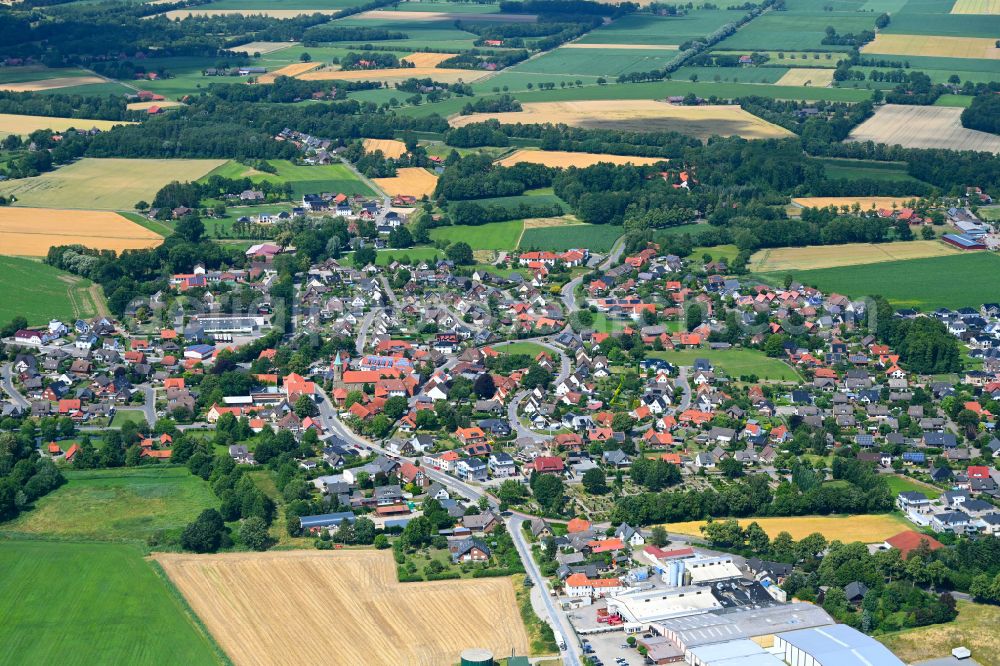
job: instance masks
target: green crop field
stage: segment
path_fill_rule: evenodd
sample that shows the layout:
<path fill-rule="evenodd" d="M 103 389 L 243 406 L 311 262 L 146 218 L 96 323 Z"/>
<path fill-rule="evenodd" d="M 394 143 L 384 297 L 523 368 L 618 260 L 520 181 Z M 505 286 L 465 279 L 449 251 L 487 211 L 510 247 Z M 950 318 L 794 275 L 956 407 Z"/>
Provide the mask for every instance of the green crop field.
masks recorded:
<path fill-rule="evenodd" d="M 821 11 L 818 7 L 814 10 L 770 12 L 755 19 L 718 45 L 718 50 L 735 51 L 766 50 L 770 51 L 782 49 L 791 50 L 850 51 L 851 46 L 822 45 L 826 27 L 833 26 L 841 34 L 873 29 L 876 14 L 851 14 Z"/>
<path fill-rule="evenodd" d="M 163 543 L 177 540 L 184 526 L 195 518 L 202 510 L 218 506 L 218 502 L 207 482 L 193 475 L 184 467 L 152 466 L 103 470 L 69 470 L 64 472 L 68 482 L 36 503 L 36 507 L 3 526 L 4 530 L 52 538 L 80 540 L 146 543 L 149 537 L 157 535 Z"/>
<path fill-rule="evenodd" d="M 7 67 L 0 69 L 0 84 L 20 83 L 58 78 L 93 76 L 91 71 L 73 67 L 61 68 L 52 68 L 41 66 L 23 66 L 21 67 Z"/>
<path fill-rule="evenodd" d="M 974 252 L 949 256 L 793 272 L 794 278 L 806 285 L 815 286 L 825 292 L 833 291 L 855 297 L 880 294 L 898 307 L 911 307 L 926 311 L 941 307 L 977 306 L 996 298 L 996 286 L 1000 281 L 1000 257 L 987 252 Z M 784 275 L 764 275 L 772 280 L 781 280 Z"/>
<path fill-rule="evenodd" d="M 558 48 L 539 57 L 517 65 L 503 72 L 510 75 L 521 74 L 549 75 L 556 77 L 555 83 L 568 79 L 595 79 L 599 77 L 615 77 L 621 74 L 649 71 L 662 68 L 677 54 L 676 50 L 650 49 L 626 49 L 604 48 L 600 49 Z"/>
<path fill-rule="evenodd" d="M 572 225 L 526 229 L 520 240 L 520 249 L 525 250 L 535 249 L 540 250 L 563 251 L 574 248 L 585 248 L 595 252 L 607 252 L 624 231 L 621 226 L 580 224 Z"/>
<path fill-rule="evenodd" d="M 69 322 L 76 318 L 91 318 L 106 307 L 101 289 L 90 282 L 40 262 L 21 258 L 0 256 L 0 293 L 5 294 L 0 300 L 0 322 L 7 323 L 16 316 L 24 316 L 30 325 L 44 324 L 54 318 Z"/>
<path fill-rule="evenodd" d="M 664 45 L 678 45 L 686 41 L 705 37 L 724 25 L 739 19 L 745 12 L 737 10 L 699 10 L 692 11 L 685 16 L 672 17 L 643 14 L 627 15 L 588 33 L 580 39 L 578 43 Z"/>
<path fill-rule="evenodd" d="M 180 663 L 195 666 L 224 663 L 221 654 L 183 601 L 134 546 L 6 540 L 0 546 L 0 635 L 5 663 L 36 664 L 155 664 Z"/>
<path fill-rule="evenodd" d="M 690 80 L 692 76 L 696 76 L 698 81 L 749 83 L 769 84 L 777 82 L 791 68 L 783 67 L 746 67 L 742 68 L 728 67 L 683 66 L 673 73 L 673 78 L 679 81 Z"/>
<path fill-rule="evenodd" d="M 0 194 L 16 194 L 18 206 L 97 210 L 131 210 L 139 200 L 151 201 L 158 190 L 172 181 L 189 181 L 196 180 L 224 163 L 220 160 L 200 159 L 144 159 L 85 158 L 36 177 L 0 183 Z"/>
<path fill-rule="evenodd" d="M 211 9 L 244 10 L 267 9 L 341 9 L 358 5 L 355 0 L 215 0 L 210 5 Z"/>
<path fill-rule="evenodd" d="M 563 212 L 569 212 L 569 205 L 559 197 L 552 193 L 550 188 L 542 192 L 534 193 L 530 191 L 525 194 L 517 196 L 487 198 L 475 200 L 475 203 L 485 206 L 501 206 L 508 209 L 513 208 L 521 204 L 532 205 L 558 205 L 562 208 Z"/>
<path fill-rule="evenodd" d="M 461 241 L 469 244 L 473 250 L 511 250 L 516 249 L 523 227 L 523 221 L 518 220 L 492 223 L 476 226 L 448 226 L 432 229 L 430 233 L 432 240 L 452 243 Z"/>
<path fill-rule="evenodd" d="M 883 32 L 890 34 L 996 38 L 1000 35 L 1000 16 L 965 14 L 949 14 L 950 5 L 941 13 L 903 13 L 894 16 Z"/>
<path fill-rule="evenodd" d="M 714 367 L 737 379 L 741 376 L 755 375 L 764 380 L 795 381 L 801 379 L 794 369 L 778 359 L 769 357 L 760 351 L 748 349 L 729 349 L 723 350 L 701 349 L 685 349 L 672 351 L 652 352 L 647 356 L 664 359 L 676 365 L 693 365 L 695 358 L 707 358 Z"/>
<path fill-rule="evenodd" d="M 881 162 L 870 160 L 862 160 L 831 158 L 824 158 L 816 160 L 823 165 L 825 175 L 831 179 L 863 179 L 885 181 L 899 181 L 920 182 L 908 174 L 906 164 L 901 162 Z"/>

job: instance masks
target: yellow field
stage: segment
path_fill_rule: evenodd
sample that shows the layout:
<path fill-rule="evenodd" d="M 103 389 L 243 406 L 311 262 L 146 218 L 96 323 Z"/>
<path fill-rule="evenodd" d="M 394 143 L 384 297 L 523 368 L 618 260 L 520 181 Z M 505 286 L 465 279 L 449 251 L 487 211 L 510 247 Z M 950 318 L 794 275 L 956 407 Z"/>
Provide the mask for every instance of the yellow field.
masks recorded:
<path fill-rule="evenodd" d="M 1000 135 L 964 128 L 961 124 L 962 108 L 886 104 L 878 108 L 874 115 L 853 129 L 847 140 L 861 142 L 870 141 L 909 148 L 935 148 L 982 151 L 1000 154 Z"/>
<path fill-rule="evenodd" d="M 71 77 L 59 77 L 27 82 L 11 83 L 0 84 L 0 90 L 14 92 L 34 92 L 76 86 L 104 83 L 104 79 L 96 76 L 75 76 Z"/>
<path fill-rule="evenodd" d="M 716 135 L 725 136 L 738 135 L 748 138 L 777 138 L 793 136 L 791 132 L 755 116 L 734 105 L 679 106 L 653 100 L 620 100 L 592 101 L 524 103 L 522 112 L 482 113 L 452 117 L 448 120 L 452 126 L 461 126 L 496 118 L 503 124 L 523 123 L 528 124 L 562 123 L 577 127 L 634 131 L 675 131 L 703 139 Z"/>
<path fill-rule="evenodd" d="M 392 555 L 385 551 L 355 550 L 334 552 L 296 551 L 212 555 L 162 554 L 154 555 L 220 646 L 237 666 L 315 663 L 321 654 L 334 664 L 408 664 L 434 666 L 455 663 L 463 648 L 486 647 L 497 655 L 528 654 L 528 639 L 517 609 L 512 582 L 509 578 L 498 578 L 398 584 Z"/>
<path fill-rule="evenodd" d="M 604 43 L 572 43 L 561 46 L 561 48 L 568 49 L 603 49 L 636 50 L 678 50 L 678 45 L 666 45 L 658 44 L 654 45 L 632 44 Z"/>
<path fill-rule="evenodd" d="M 323 64 L 319 62 L 311 62 L 307 63 L 294 63 L 264 74 L 257 77 L 257 82 L 263 84 L 273 83 L 279 76 L 295 77 L 299 75 L 314 69 L 315 69 Z"/>
<path fill-rule="evenodd" d="M 441 62 L 457 55 L 452 53 L 413 53 L 399 59 L 411 63 L 416 67 L 435 67 Z"/>
<path fill-rule="evenodd" d="M 744 528 L 752 522 L 757 522 L 772 539 L 782 531 L 788 532 L 795 541 L 818 531 L 829 541 L 838 540 L 844 542 L 860 541 L 866 543 L 878 543 L 904 530 L 912 528 L 911 524 L 900 516 L 893 514 L 874 515 L 830 516 L 812 516 L 740 519 L 739 524 Z M 670 532 L 696 536 L 703 536 L 699 528 L 707 521 L 690 521 L 677 523 L 670 523 L 664 526 Z"/>
<path fill-rule="evenodd" d="M 244 52 L 252 55 L 255 53 L 266 54 L 281 50 L 297 44 L 297 42 L 284 42 L 262 41 L 256 41 L 229 48 L 228 51 L 239 52 Z"/>
<path fill-rule="evenodd" d="M 117 125 L 134 124 L 123 121 L 113 121 L 89 119 L 64 118 L 0 113 L 0 137 L 11 134 L 26 135 L 38 129 L 50 129 L 56 131 L 64 131 L 71 128 L 86 130 L 93 128 L 107 130 Z"/>
<path fill-rule="evenodd" d="M 892 34 L 879 33 L 874 40 L 861 48 L 861 52 L 875 54 L 988 59 L 1000 59 L 1000 48 L 996 48 L 996 40 L 991 38 L 952 37 L 938 36 Z"/>
<path fill-rule="evenodd" d="M 564 168 L 572 166 L 584 168 L 600 163 L 648 165 L 669 160 L 657 158 L 559 151 L 533 150 L 521 150 L 516 151 L 510 155 L 499 160 L 497 164 L 507 167 L 519 163 L 531 163 L 560 168 Z"/>
<path fill-rule="evenodd" d="M 559 217 L 533 218 L 527 218 L 523 221 L 525 230 L 530 229 L 556 227 L 578 225 L 582 224 L 575 216 L 569 214 Z"/>
<path fill-rule="evenodd" d="M 904 203 L 919 197 L 861 197 L 801 197 L 793 198 L 792 202 L 804 208 L 821 208 L 833 205 L 839 208 L 844 205 L 852 206 L 856 201 L 860 206 L 862 210 L 878 209 L 882 208 L 891 209 L 894 202 L 898 208 L 904 207 Z"/>
<path fill-rule="evenodd" d="M 127 110 L 146 110 L 152 107 L 168 108 L 186 106 L 183 102 L 168 100 L 162 101 L 135 102 L 127 104 Z"/>
<path fill-rule="evenodd" d="M 157 234 L 115 213 L 106 211 L 85 211 L 35 208 L 0 207 L 0 253 L 5 255 L 26 256 L 45 256 L 51 246 L 79 243 L 89 248 L 114 250 L 137 249 L 156 247 L 164 240 Z"/>
<path fill-rule="evenodd" d="M 434 174 L 420 167 L 407 167 L 397 169 L 395 177 L 381 178 L 373 178 L 372 181 L 389 196 L 408 195 L 419 198 L 425 195 L 432 196 L 439 178 Z"/>
<path fill-rule="evenodd" d="M 1000 0 L 957 0 L 952 8 L 950 13 L 955 14 L 982 14 L 995 15 L 1000 14 Z"/>
<path fill-rule="evenodd" d="M 768 272 L 817 269 L 911 259 L 934 257 L 958 253 L 962 251 L 941 241 L 919 241 L 912 241 L 877 244 L 858 243 L 841 245 L 767 249 L 758 251 L 751 257 L 750 268 L 751 272 Z"/>
<path fill-rule="evenodd" d="M 303 80 L 337 80 L 350 81 L 357 80 L 390 82 L 414 78 L 431 78 L 436 81 L 448 83 L 475 81 L 486 76 L 490 72 L 482 71 L 455 69 L 441 69 L 434 67 L 414 67 L 410 68 L 396 68 L 353 70 L 346 71 L 333 69 L 324 69 L 301 74 L 296 77 Z"/>
<path fill-rule="evenodd" d="M 407 152 L 405 143 L 397 140 L 389 139 L 364 139 L 363 145 L 365 152 L 370 153 L 377 151 L 381 151 L 386 158 L 399 158 Z"/>
<path fill-rule="evenodd" d="M 980 604 L 958 599 L 957 603 L 958 619 L 945 624 L 925 626 L 876 637 L 904 662 L 915 663 L 933 657 L 948 657 L 954 647 L 965 646 L 971 650 L 973 659 L 983 666 L 1000 666 L 1000 632 L 983 629 L 1000 625 L 1000 606 Z"/>
<path fill-rule="evenodd" d="M 85 158 L 36 177 L 0 182 L 0 195 L 16 195 L 17 201 L 12 205 L 21 207 L 78 209 L 85 210 L 131 210 L 139 200 L 151 202 L 156 192 L 172 181 L 194 181 L 227 162 L 219 159 L 145 159 Z"/>
<path fill-rule="evenodd" d="M 834 70 L 829 68 L 792 68 L 781 77 L 774 85 L 789 86 L 829 87 L 833 81 Z"/>

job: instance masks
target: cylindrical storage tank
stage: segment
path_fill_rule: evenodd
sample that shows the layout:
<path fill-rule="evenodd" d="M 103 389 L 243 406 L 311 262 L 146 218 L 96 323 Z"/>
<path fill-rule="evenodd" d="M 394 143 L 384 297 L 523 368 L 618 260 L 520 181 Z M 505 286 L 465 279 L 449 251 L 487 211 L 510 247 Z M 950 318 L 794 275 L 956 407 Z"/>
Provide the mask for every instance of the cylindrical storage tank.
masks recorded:
<path fill-rule="evenodd" d="M 668 584 L 672 586 L 681 586 L 683 579 L 683 575 L 685 567 L 683 561 L 676 560 L 668 563 Z"/>
<path fill-rule="evenodd" d="M 494 660 L 493 654 L 490 650 L 483 648 L 469 648 L 461 652 L 461 666 L 493 666 Z"/>

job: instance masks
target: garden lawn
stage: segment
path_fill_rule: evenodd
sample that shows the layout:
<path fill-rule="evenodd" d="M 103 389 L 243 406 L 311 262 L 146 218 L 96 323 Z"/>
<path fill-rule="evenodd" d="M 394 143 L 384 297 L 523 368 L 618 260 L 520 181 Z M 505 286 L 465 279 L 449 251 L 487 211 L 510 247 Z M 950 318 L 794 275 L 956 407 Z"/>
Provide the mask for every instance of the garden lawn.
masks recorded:
<path fill-rule="evenodd" d="M 554 356 L 556 355 L 544 346 L 535 343 L 529 342 L 516 342 L 508 344 L 493 346 L 494 349 L 502 354 L 511 355 L 516 355 L 523 354 L 528 355 L 534 358 L 540 353 L 544 352 Z"/>
<path fill-rule="evenodd" d="M 953 308 L 967 306 L 977 307 L 983 303 L 996 299 L 996 286 L 1000 281 L 1000 257 L 988 252 L 973 252 L 949 256 L 888 262 L 873 264 L 814 270 L 791 271 L 795 279 L 808 286 L 815 286 L 825 292 L 836 292 L 858 298 L 878 294 L 885 296 L 894 306 L 917 308 L 927 312 L 939 307 Z M 781 281 L 784 274 L 761 274 L 767 279 Z"/>
<path fill-rule="evenodd" d="M 468 243 L 473 250 L 513 250 L 517 248 L 523 227 L 523 221 L 518 220 L 492 223 L 476 226 L 448 226 L 435 228 L 430 231 L 432 240 L 453 243 L 461 241 Z"/>
<path fill-rule="evenodd" d="M 797 372 L 779 359 L 769 357 L 760 351 L 748 349 L 732 349 L 716 350 L 700 348 L 658 352 L 651 352 L 648 356 L 664 359 L 676 365 L 691 366 L 696 358 L 706 358 L 717 368 L 734 378 L 749 375 L 755 375 L 764 380 L 795 381 L 800 379 Z"/>
<path fill-rule="evenodd" d="M 180 531 L 204 509 L 218 507 L 218 501 L 205 481 L 193 475 L 184 467 L 152 466 L 103 470 L 66 470 L 67 483 L 38 501 L 34 509 L 23 513 L 15 520 L 2 526 L 4 530 L 41 536 L 55 539 L 146 543 L 150 536 L 162 537 L 160 542 L 179 539 Z"/>
<path fill-rule="evenodd" d="M 124 423 L 129 422 L 140 424 L 146 424 L 145 413 L 139 409 L 118 409 L 116 411 L 111 424 L 112 427 L 121 427 Z"/>
<path fill-rule="evenodd" d="M 100 307 L 104 309 L 103 296 L 100 288 L 90 282 L 40 262 L 22 258 L 0 256 L 0 291 L 4 296 L 0 300 L 0 322 L 6 323 L 17 316 L 24 316 L 30 325 L 44 324 L 54 318 L 68 320 L 93 317 L 99 313 L 95 299 L 100 300 Z"/>
<path fill-rule="evenodd" d="M 907 492 L 914 491 L 923 493 L 930 499 L 935 499 L 941 495 L 942 491 L 931 485 L 902 476 L 894 475 L 886 475 L 884 477 L 893 496 L 901 492 Z"/>
<path fill-rule="evenodd" d="M 4 664 L 112 664 L 153 665 L 172 663 L 196 666 L 224 663 L 220 653 L 181 598 L 134 546 L 9 540 L 0 544 L 0 642 L 3 646 Z"/>

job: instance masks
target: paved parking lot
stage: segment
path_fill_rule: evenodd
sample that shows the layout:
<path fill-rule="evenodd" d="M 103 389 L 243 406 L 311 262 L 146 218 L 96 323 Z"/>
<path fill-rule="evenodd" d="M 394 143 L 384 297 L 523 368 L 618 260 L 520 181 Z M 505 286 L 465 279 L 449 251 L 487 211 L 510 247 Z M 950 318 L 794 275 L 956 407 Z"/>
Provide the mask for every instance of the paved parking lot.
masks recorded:
<path fill-rule="evenodd" d="M 644 662 L 644 658 L 633 648 L 627 647 L 625 631 L 615 631 L 607 633 L 591 635 L 582 639 L 589 641 L 594 650 L 592 655 L 598 657 L 605 666 L 616 666 L 616 658 L 623 658 L 626 662 L 618 662 L 632 666 L 641 666 Z M 620 647 L 626 644 L 625 648 Z"/>

